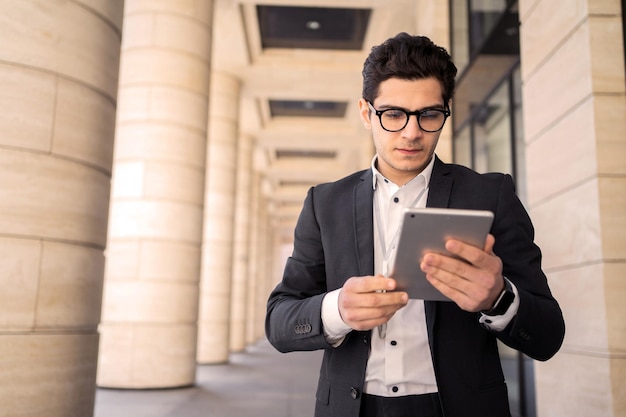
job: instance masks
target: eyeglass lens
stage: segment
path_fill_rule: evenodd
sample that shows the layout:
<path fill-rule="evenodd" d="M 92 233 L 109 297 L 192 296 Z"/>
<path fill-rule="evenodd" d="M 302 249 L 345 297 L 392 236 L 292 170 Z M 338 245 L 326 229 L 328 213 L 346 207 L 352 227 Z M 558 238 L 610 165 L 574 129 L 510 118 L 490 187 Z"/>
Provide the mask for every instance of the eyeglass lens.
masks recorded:
<path fill-rule="evenodd" d="M 423 130 L 429 132 L 434 132 L 439 130 L 443 127 L 446 117 L 444 110 L 434 109 L 427 109 L 417 114 L 419 127 Z M 387 109 L 380 114 L 380 120 L 383 128 L 390 131 L 398 131 L 403 129 L 408 123 L 410 115 L 403 111 L 398 109 Z"/>

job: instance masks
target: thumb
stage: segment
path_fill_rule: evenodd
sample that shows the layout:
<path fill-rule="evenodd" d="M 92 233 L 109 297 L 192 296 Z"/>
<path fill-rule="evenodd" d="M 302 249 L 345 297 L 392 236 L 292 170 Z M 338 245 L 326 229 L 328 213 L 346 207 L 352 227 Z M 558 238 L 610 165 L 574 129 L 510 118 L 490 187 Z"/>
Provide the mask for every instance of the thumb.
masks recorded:
<path fill-rule="evenodd" d="M 485 242 L 484 251 L 490 254 L 494 254 L 493 249 L 493 248 L 495 244 L 495 238 L 492 234 L 488 234 L 486 239 Z"/>

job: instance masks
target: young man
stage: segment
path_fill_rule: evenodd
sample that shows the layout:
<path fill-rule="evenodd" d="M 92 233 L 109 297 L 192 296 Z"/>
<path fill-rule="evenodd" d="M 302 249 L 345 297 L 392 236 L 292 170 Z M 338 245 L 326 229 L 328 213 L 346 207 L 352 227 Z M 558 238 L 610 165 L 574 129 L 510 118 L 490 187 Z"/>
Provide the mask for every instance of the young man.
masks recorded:
<path fill-rule="evenodd" d="M 449 114 L 456 70 L 447 52 L 427 39 L 402 33 L 373 48 L 363 67 L 363 98 L 358 102 L 363 125 L 371 131 L 376 151 L 371 168 L 331 183 L 310 188 L 296 227 L 293 253 L 286 263 L 283 279 L 269 297 L 265 329 L 269 340 L 280 352 L 325 349 L 316 396 L 316 417 L 435 417 L 510 417 L 506 386 L 498 356 L 497 339 L 537 360 L 547 360 L 559 350 L 564 336 L 564 324 L 560 307 L 551 294 L 541 267 L 541 252 L 533 242 L 534 228 L 515 192 L 511 176 L 502 174 L 480 174 L 463 167 L 441 162 L 434 153 L 441 130 Z M 433 253 L 426 254 L 419 265 L 432 285 L 454 302 L 410 300 L 405 292 L 395 290 L 396 282 L 389 274 L 402 211 L 406 207 L 433 207 L 489 210 L 494 213 L 494 223 L 482 249 L 449 239 L 447 249 L 465 261 Z"/>

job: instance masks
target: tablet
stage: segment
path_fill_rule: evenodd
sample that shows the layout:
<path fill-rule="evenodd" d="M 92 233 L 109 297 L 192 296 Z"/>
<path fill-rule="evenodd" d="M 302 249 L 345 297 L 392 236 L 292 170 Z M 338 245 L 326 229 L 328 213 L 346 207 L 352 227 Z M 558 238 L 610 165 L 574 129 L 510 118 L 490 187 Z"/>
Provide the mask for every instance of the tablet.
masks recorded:
<path fill-rule="evenodd" d="M 435 252 L 452 256 L 445 248 L 445 241 L 451 238 L 482 248 L 493 221 L 493 213 L 489 211 L 456 209 L 422 208 L 407 208 L 403 214 L 395 261 L 391 276 L 397 281 L 397 289 L 408 293 L 410 298 L 415 299 L 442 301 L 451 301 L 429 283 L 419 265 L 423 256 L 427 252 Z"/>

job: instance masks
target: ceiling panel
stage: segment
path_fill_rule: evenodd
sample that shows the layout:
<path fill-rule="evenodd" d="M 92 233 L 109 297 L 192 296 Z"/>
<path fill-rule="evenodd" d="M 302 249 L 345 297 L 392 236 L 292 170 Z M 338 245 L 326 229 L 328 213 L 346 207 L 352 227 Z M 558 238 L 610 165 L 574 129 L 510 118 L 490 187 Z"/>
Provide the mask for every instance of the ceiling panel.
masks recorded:
<path fill-rule="evenodd" d="M 262 48 L 290 48 L 361 50 L 371 13 L 370 9 L 310 7 L 279 6 L 257 5 L 257 12 Z"/>

